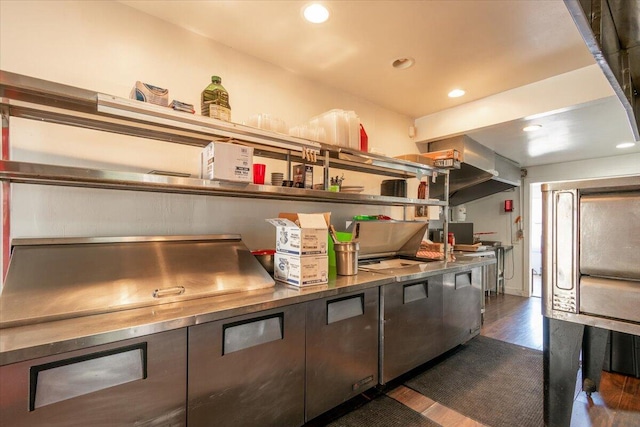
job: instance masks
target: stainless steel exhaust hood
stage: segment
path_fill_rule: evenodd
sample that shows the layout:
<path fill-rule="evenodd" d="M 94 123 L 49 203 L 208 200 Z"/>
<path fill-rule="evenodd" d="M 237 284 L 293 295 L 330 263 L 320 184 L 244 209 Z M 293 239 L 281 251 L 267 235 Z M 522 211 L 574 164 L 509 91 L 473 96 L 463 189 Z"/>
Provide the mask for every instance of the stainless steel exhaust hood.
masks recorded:
<path fill-rule="evenodd" d="M 640 1 L 634 0 L 563 0 L 586 44 L 626 111 L 635 140 L 640 140 L 640 94 Z"/>
<path fill-rule="evenodd" d="M 466 135 L 463 135 L 429 143 L 422 146 L 428 149 L 422 152 L 430 152 L 456 148 L 460 154 L 461 168 L 450 170 L 449 205 L 455 206 L 513 188 L 520 186 L 520 168 L 518 164 L 497 154 Z M 444 181 L 440 178 L 435 184 L 431 184 L 429 196 L 438 198 L 443 196 L 444 186 Z"/>

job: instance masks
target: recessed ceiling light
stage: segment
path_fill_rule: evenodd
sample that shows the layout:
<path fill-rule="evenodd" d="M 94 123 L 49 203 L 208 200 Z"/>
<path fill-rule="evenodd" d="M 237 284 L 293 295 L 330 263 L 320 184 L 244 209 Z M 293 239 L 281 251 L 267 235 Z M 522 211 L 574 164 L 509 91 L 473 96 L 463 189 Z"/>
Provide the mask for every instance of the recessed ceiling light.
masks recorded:
<path fill-rule="evenodd" d="M 636 145 L 634 142 L 624 142 L 626 143 L 621 143 L 616 145 L 616 148 L 621 149 L 633 147 Z"/>
<path fill-rule="evenodd" d="M 455 98 L 463 96 L 466 92 L 464 90 L 460 89 L 454 89 L 448 93 L 448 96 L 452 98 Z"/>
<path fill-rule="evenodd" d="M 406 69 L 412 67 L 415 63 L 415 59 L 410 57 L 406 57 L 404 58 L 400 58 L 393 61 L 392 66 L 397 69 Z"/>
<path fill-rule="evenodd" d="M 307 21 L 318 24 L 327 21 L 329 17 L 329 13 L 328 9 L 324 6 L 318 3 L 314 3 L 305 7 L 303 11 L 303 15 Z"/>
<path fill-rule="evenodd" d="M 526 132 L 531 132 L 536 131 L 542 128 L 542 125 L 536 124 L 532 124 L 534 125 L 529 125 L 523 128 L 522 130 Z"/>

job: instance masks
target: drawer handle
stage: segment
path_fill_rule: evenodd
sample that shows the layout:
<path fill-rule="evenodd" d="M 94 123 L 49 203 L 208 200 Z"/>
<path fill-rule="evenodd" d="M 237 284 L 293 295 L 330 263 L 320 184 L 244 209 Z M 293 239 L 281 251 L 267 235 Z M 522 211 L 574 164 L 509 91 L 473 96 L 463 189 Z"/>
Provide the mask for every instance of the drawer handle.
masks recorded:
<path fill-rule="evenodd" d="M 327 324 L 331 324 L 343 320 L 363 315 L 364 313 L 364 294 L 359 294 L 359 295 L 327 301 Z"/>
<path fill-rule="evenodd" d="M 33 411 L 39 408 L 123 384 L 147 378 L 147 342 L 139 344 L 56 361 L 30 367 L 30 388 L 29 411 Z"/>
<path fill-rule="evenodd" d="M 455 290 L 466 287 L 471 286 L 472 283 L 471 272 L 463 272 L 465 273 L 460 273 L 455 275 Z"/>
<path fill-rule="evenodd" d="M 246 320 L 223 325 L 223 349 L 222 354 L 225 355 L 238 351 L 275 341 L 284 339 L 284 312 L 275 314 Z"/>
<path fill-rule="evenodd" d="M 407 285 L 405 285 L 403 289 L 403 304 L 405 304 L 424 299 L 428 299 L 427 287 L 428 283 L 422 283 Z"/>
<path fill-rule="evenodd" d="M 158 289 L 155 289 L 153 293 L 153 297 L 156 298 L 160 298 L 170 296 L 182 295 L 185 291 L 185 288 L 182 286 L 176 286 L 174 287 Z"/>

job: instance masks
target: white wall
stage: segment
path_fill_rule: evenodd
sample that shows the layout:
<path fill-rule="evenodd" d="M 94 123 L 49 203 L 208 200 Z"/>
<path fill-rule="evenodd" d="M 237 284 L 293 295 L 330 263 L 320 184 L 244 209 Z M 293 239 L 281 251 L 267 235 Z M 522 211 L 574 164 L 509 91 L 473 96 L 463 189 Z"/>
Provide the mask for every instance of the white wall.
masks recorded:
<path fill-rule="evenodd" d="M 505 245 L 513 245 L 513 249 L 509 250 L 505 253 L 505 293 L 517 295 L 525 295 L 523 283 L 522 262 L 523 240 L 517 240 L 516 235 L 517 228 L 514 222 L 518 216 L 523 216 L 522 204 L 520 199 L 521 189 L 513 189 L 474 201 L 466 203 L 467 213 L 466 222 L 474 222 L 474 233 L 483 232 L 494 232 L 496 233 L 480 237 L 484 240 L 500 241 Z M 513 213 L 504 213 L 504 201 L 508 199 L 513 201 Z"/>
<path fill-rule="evenodd" d="M 254 113 L 269 113 L 280 117 L 293 126 L 332 108 L 355 110 L 367 130 L 370 146 L 391 155 L 418 153 L 414 143 L 407 135 L 413 120 L 346 93 L 304 79 L 275 65 L 261 61 L 116 2 L 106 1 L 59 2 L 55 1 L 1 1 L 0 6 L 0 69 L 127 98 L 136 79 L 169 89 L 170 98 L 192 103 L 199 110 L 200 94 L 213 75 L 220 75 L 230 95 L 233 121 L 242 122 Z M 357 214 L 383 213 L 401 218 L 402 210 L 397 208 L 266 201 L 260 200 L 27 185 L 12 185 L 11 237 L 95 236 L 177 234 L 230 232 L 241 233 L 249 248 L 271 247 L 274 231 L 262 220 L 283 211 L 332 211 L 339 220 Z M 116 170 L 144 171 L 159 169 L 197 174 L 199 148 L 190 147 L 11 118 L 11 159 Z M 366 185 L 368 191 L 379 191 L 379 181 L 360 174 L 347 174 L 345 185 Z M 270 163 L 267 173 L 285 168 L 281 163 Z M 410 194 L 414 194 L 418 185 L 410 182 Z M 322 175 L 318 169 L 315 182 L 320 182 Z"/>
<path fill-rule="evenodd" d="M 540 276 L 542 267 L 542 202 L 541 183 L 533 183 L 528 186 L 529 196 L 529 210 L 528 221 L 530 226 L 529 229 L 528 234 L 530 246 L 529 255 L 529 271 L 534 270 Z"/>

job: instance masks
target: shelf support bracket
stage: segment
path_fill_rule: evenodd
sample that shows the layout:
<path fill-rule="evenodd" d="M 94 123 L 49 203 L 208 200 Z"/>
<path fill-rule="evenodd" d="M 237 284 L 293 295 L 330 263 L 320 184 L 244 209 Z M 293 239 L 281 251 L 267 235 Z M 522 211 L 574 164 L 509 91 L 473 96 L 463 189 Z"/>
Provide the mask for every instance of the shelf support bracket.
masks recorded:
<path fill-rule="evenodd" d="M 2 274 L 0 278 L 0 288 L 1 288 L 8 268 L 10 257 L 10 216 L 11 186 L 9 181 L 3 181 L 0 187 L 0 193 L 1 201 L 0 214 L 2 218 L 2 230 L 0 254 L 1 254 L 1 268 Z M 10 130 L 9 126 L 10 120 L 10 112 L 8 106 L 2 106 L 1 111 L 2 135 L 2 141 L 1 154 L 2 160 L 10 160 L 10 143 L 9 138 Z"/>

